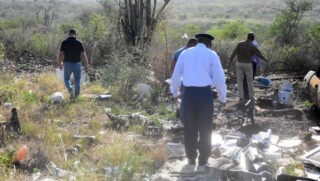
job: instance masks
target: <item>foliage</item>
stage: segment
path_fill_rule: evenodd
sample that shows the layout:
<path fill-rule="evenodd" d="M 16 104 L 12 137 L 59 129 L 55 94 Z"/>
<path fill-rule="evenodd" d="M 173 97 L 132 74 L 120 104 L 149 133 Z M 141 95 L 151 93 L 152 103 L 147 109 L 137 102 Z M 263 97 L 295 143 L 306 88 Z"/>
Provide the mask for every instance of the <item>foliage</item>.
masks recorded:
<path fill-rule="evenodd" d="M 89 18 L 88 22 L 84 22 L 82 23 L 86 25 L 85 28 L 87 30 L 83 33 L 85 33 L 84 38 L 86 40 L 97 41 L 103 39 L 107 31 L 107 23 L 106 17 L 102 14 L 95 13 L 91 13 L 89 16 Z"/>
<path fill-rule="evenodd" d="M 10 20 L 0 19 L 0 30 L 5 30 L 16 29 L 20 27 L 21 25 L 21 19 L 17 18 L 13 19 L 8 19 Z"/>
<path fill-rule="evenodd" d="M 298 36 L 299 38 L 299 24 L 302 18 L 304 13 L 312 9 L 312 0 L 302 0 L 304 1 L 296 0 L 288 0 L 286 4 L 287 8 L 282 10 L 277 16 L 273 23 L 272 24 L 270 30 L 271 30 L 271 34 L 276 37 L 278 43 L 281 44 L 290 44 L 294 43 L 297 38 Z"/>
<path fill-rule="evenodd" d="M 209 30 L 209 33 L 215 35 L 217 38 L 222 39 L 236 39 L 244 37 L 244 35 L 248 34 L 251 31 L 242 23 L 244 22 L 236 21 L 230 21 L 232 22 L 228 22 L 224 25 L 223 25 L 221 29 L 213 29 Z"/>
<path fill-rule="evenodd" d="M 33 32 L 30 36 L 30 37 L 26 39 L 25 46 L 29 51 L 40 56 L 44 56 L 48 54 L 50 50 L 51 37 L 49 33 L 47 32 Z"/>
<path fill-rule="evenodd" d="M 5 53 L 5 48 L 3 44 L 3 42 L 2 44 L 0 40 L 0 63 L 4 62 L 3 61 L 3 60 Z"/>
<path fill-rule="evenodd" d="M 36 93 L 30 90 L 28 91 L 24 91 L 22 97 L 22 101 L 27 104 L 37 103 L 36 102 L 38 101 L 38 97 L 37 97 Z"/>
<path fill-rule="evenodd" d="M 9 168 L 10 168 L 11 165 L 14 157 L 15 152 L 12 148 L 12 150 L 5 150 L 0 152 L 0 172 L 3 168 L 2 169 L 3 165 L 5 168 L 4 168 L 5 170 Z"/>
<path fill-rule="evenodd" d="M 141 146 L 143 145 L 139 145 L 132 139 L 136 138 L 132 135 L 128 135 L 108 132 L 108 138 L 102 139 L 102 143 L 109 145 L 108 147 L 97 147 L 92 150 L 92 154 L 90 154 L 93 159 L 97 161 L 96 165 L 100 167 L 109 167 L 109 169 L 114 170 L 108 174 L 108 178 L 113 178 L 116 180 L 132 180 L 134 173 L 150 173 L 152 170 L 152 165 L 151 167 L 152 161 L 148 158 L 143 156 L 148 151 Z M 102 155 L 104 159 L 96 159 L 96 157 Z M 142 180 L 141 179 L 136 180 Z"/>

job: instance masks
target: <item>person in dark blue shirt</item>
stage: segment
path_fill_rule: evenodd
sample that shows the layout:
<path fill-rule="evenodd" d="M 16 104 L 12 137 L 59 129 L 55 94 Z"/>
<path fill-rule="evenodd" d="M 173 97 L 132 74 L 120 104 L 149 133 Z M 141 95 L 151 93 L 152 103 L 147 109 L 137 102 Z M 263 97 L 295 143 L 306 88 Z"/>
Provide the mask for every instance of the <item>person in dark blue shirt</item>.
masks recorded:
<path fill-rule="evenodd" d="M 191 47 L 193 47 L 197 44 L 197 40 L 194 38 L 190 38 L 185 46 L 177 50 L 174 54 L 172 58 L 171 69 L 171 76 L 172 74 L 174 69 L 180 54 L 185 50 Z"/>
<path fill-rule="evenodd" d="M 83 45 L 82 42 L 77 39 L 76 36 L 77 35 L 76 30 L 72 29 L 69 32 L 69 37 L 62 42 L 60 49 L 59 56 L 58 54 L 59 68 L 62 70 L 64 67 L 64 80 L 66 88 L 67 88 L 70 95 L 70 100 L 73 101 L 79 96 L 80 92 L 80 84 L 82 67 L 81 60 L 83 61 L 84 66 L 84 70 L 87 71 L 88 69 L 88 59 Z M 74 93 L 70 82 L 70 78 L 72 73 L 73 73 L 75 81 L 75 88 Z"/>

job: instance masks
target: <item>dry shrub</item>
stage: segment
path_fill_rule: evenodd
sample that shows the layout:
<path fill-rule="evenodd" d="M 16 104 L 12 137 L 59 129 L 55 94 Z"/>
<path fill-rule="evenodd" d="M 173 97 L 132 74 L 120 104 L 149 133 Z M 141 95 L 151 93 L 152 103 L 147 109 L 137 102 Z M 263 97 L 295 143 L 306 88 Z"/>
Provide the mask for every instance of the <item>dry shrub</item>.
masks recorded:
<path fill-rule="evenodd" d="M 48 72 L 50 73 L 42 73 L 38 75 L 33 78 L 33 88 L 37 90 L 34 90 L 42 95 L 40 96 L 50 96 L 52 93 L 57 92 L 61 92 L 66 91 L 63 81 L 58 79 L 56 75 L 52 72 Z M 36 85 L 38 86 L 35 86 Z"/>
<path fill-rule="evenodd" d="M 158 168 L 164 164 L 166 160 L 166 149 L 164 144 L 156 144 L 158 145 L 154 145 L 148 153 L 149 154 L 147 154 L 150 159 L 154 161 L 155 166 Z"/>

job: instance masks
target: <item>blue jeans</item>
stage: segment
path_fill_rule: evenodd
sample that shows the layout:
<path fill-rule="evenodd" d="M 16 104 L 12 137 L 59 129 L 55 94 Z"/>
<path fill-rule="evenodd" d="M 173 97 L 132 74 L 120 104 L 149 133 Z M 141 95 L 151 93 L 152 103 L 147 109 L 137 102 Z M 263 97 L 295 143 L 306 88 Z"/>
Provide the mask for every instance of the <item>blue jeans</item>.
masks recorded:
<path fill-rule="evenodd" d="M 80 92 L 80 85 L 81 73 L 82 67 L 81 63 L 76 63 L 64 62 L 64 79 L 65 85 L 68 90 L 69 93 L 72 93 L 73 91 L 70 81 L 71 74 L 73 73 L 74 77 L 75 93 L 75 98 L 79 96 Z"/>

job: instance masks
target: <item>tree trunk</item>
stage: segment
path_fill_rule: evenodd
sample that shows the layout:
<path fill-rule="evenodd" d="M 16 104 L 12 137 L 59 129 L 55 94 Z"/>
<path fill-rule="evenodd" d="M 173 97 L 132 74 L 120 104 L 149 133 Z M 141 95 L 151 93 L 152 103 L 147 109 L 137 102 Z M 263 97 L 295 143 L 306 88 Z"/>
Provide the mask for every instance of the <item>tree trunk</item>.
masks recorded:
<path fill-rule="evenodd" d="M 152 39 L 157 24 L 162 17 L 165 8 L 169 4 L 170 0 L 165 0 L 161 7 L 157 10 L 156 5 L 157 7 L 157 0 L 153 0 L 153 3 L 151 2 L 152 0 L 123 0 L 123 6 L 120 5 L 120 20 L 123 34 L 123 38 L 127 45 L 127 46 L 132 47 L 144 48 L 148 46 Z"/>

